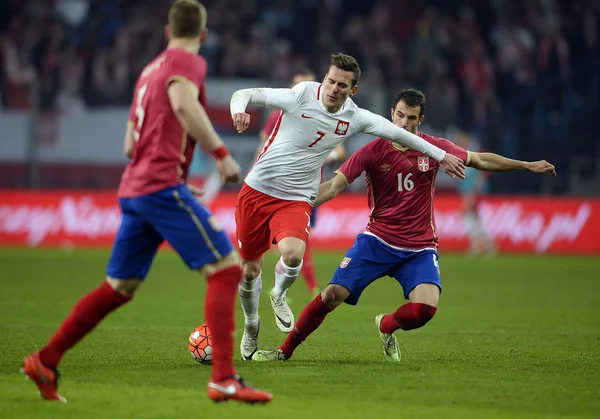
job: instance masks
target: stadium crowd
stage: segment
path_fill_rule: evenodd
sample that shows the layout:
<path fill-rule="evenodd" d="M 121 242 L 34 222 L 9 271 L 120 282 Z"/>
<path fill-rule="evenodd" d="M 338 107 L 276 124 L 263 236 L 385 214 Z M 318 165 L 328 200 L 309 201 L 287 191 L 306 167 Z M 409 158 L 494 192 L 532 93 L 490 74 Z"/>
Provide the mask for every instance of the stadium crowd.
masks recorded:
<path fill-rule="evenodd" d="M 208 62 L 209 78 L 262 78 L 266 84 L 285 86 L 298 68 L 312 68 L 319 74 L 328 64 L 331 54 L 340 51 L 356 56 L 363 70 L 360 89 L 363 93 L 377 87 L 384 92 L 386 108 L 399 89 L 411 86 L 423 90 L 430 97 L 427 122 L 440 129 L 456 126 L 478 137 L 482 146 L 533 160 L 551 144 L 556 153 L 547 157 L 555 159 L 561 170 L 569 164 L 561 151 L 569 134 L 579 141 L 578 149 L 586 155 L 597 137 L 589 123 L 596 108 L 593 73 L 600 65 L 600 3 L 593 0 L 496 0 L 484 2 L 465 0 L 376 0 L 368 2 L 345 2 L 341 0 L 205 0 L 209 15 L 209 35 L 201 50 Z M 25 109 L 30 106 L 32 81 L 36 81 L 37 100 L 43 109 L 58 110 L 74 107 L 94 108 L 117 105 L 129 106 L 135 81 L 142 67 L 164 47 L 164 16 L 172 2 L 167 0 L 5 0 L 0 5 L 0 108 Z M 588 65 L 588 79 L 573 75 L 581 63 Z M 563 79 L 570 91 L 541 87 L 561 84 Z M 572 126 L 580 127 L 581 133 L 573 132 Z"/>
<path fill-rule="evenodd" d="M 209 63 L 210 77 L 264 78 L 285 84 L 299 67 L 326 68 L 331 53 L 340 50 L 357 57 L 364 70 L 364 83 L 385 85 L 414 84 L 437 92 L 449 105 L 470 104 L 464 122 L 480 121 L 516 88 L 533 84 L 555 73 L 567 75 L 573 63 L 598 48 L 598 25 L 599 3 L 592 0 L 554 0 L 473 2 L 468 0 L 343 2 L 339 0 L 214 1 L 206 0 L 210 18 L 209 37 L 202 51 Z M 131 98 L 131 89 L 141 67 L 164 47 L 163 16 L 172 1 L 114 0 L 6 0 L 0 6 L 0 20 L 2 96 L 4 106 L 17 107 L 26 105 L 22 91 L 36 75 L 42 87 L 42 103 L 48 107 L 56 106 L 64 98 L 82 98 L 88 106 L 127 104 Z"/>

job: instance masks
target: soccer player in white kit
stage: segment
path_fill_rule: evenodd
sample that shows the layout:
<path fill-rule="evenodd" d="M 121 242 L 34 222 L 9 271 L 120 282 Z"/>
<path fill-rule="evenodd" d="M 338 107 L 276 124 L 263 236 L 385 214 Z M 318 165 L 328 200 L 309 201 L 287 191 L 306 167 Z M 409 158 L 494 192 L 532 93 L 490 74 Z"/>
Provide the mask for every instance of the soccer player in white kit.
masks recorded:
<path fill-rule="evenodd" d="M 258 313 L 259 296 L 262 289 L 261 270 L 263 256 L 272 244 L 277 244 L 281 256 L 275 268 L 275 285 L 269 294 L 278 328 L 287 334 L 294 329 L 294 317 L 285 299 L 287 289 L 293 284 L 299 274 L 310 231 L 310 219 L 320 183 L 320 170 L 326 158 L 335 147 L 357 132 L 361 132 L 388 139 L 401 145 L 423 153 L 440 162 L 440 167 L 453 178 L 464 178 L 464 165 L 463 161 L 415 135 L 396 126 L 385 118 L 358 107 L 350 98 L 356 93 L 361 72 L 358 63 L 353 57 L 340 53 L 332 56 L 331 65 L 322 82 L 302 82 L 290 89 L 255 88 L 238 90 L 232 96 L 230 106 L 234 126 L 240 134 L 248 128 L 251 117 L 245 112 L 247 104 L 277 108 L 282 110 L 274 129 L 248 175 L 239 195 L 236 210 L 236 233 L 243 266 L 243 279 L 239 284 L 240 297 L 245 318 L 245 324 L 241 347 L 242 359 L 250 360 L 257 348 L 260 320 Z"/>

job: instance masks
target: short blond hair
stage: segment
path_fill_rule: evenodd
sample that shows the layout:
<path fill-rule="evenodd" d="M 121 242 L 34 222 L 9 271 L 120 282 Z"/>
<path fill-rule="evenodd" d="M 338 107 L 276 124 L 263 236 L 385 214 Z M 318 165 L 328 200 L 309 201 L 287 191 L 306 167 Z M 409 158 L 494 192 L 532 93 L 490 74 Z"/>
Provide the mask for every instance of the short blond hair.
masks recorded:
<path fill-rule="evenodd" d="M 201 33 L 205 30 L 207 22 L 207 12 L 204 5 L 195 0 L 176 0 L 170 8 L 168 16 L 168 24 L 172 36 L 176 38 L 194 38 L 199 37 Z"/>

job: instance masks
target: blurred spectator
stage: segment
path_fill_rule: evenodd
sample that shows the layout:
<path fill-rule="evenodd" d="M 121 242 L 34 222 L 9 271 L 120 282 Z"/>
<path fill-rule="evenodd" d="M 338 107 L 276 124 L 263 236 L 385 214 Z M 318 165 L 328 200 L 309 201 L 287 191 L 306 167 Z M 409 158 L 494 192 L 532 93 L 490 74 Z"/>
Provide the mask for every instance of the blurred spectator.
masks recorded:
<path fill-rule="evenodd" d="M 29 88 L 31 83 L 35 78 L 35 71 L 32 63 L 30 59 L 27 55 L 27 49 L 24 43 L 24 26 L 22 17 L 19 15 L 13 15 L 8 24 L 8 28 L 0 36 L 0 62 L 1 66 L 0 77 L 0 81 L 4 106 L 11 108 L 25 108 L 29 106 Z"/>
<path fill-rule="evenodd" d="M 44 32 L 46 35 L 37 40 L 32 49 L 31 54 L 31 60 L 34 66 L 39 84 L 39 103 L 42 109 L 54 109 L 60 88 L 61 72 L 61 64 L 64 52 L 63 48 L 63 33 L 60 23 L 56 21 L 49 21 L 44 24 L 45 27 Z"/>
<path fill-rule="evenodd" d="M 485 252 L 489 255 L 495 254 L 495 244 L 492 236 L 483 222 L 480 212 L 481 200 L 489 191 L 488 178 L 491 172 L 484 172 L 467 166 L 466 177 L 457 187 L 462 199 L 462 215 L 463 223 L 469 239 L 469 255 L 479 255 Z M 463 132 L 459 132 L 457 136 L 457 144 L 461 147 L 476 152 L 481 152 L 480 148 L 476 141 L 471 140 L 467 134 Z"/>
<path fill-rule="evenodd" d="M 91 105 L 102 106 L 124 104 L 130 102 L 133 94 L 133 88 L 137 75 L 133 74 L 130 63 L 130 41 L 127 29 L 122 29 L 114 37 L 111 43 L 97 52 L 94 57 L 90 62 L 91 83 L 87 87 L 88 94 L 86 101 Z"/>

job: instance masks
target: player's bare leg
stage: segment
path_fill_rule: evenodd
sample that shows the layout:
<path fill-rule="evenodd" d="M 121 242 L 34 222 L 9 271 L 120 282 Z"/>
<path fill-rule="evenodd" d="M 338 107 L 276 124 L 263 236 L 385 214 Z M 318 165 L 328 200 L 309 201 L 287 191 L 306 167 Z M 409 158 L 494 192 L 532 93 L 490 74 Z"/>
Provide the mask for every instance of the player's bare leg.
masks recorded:
<path fill-rule="evenodd" d="M 285 237 L 278 242 L 278 248 L 281 256 L 275 267 L 275 285 L 270 293 L 270 300 L 275 315 L 276 323 L 280 330 L 285 333 L 289 333 L 294 328 L 294 316 L 286 300 L 286 295 L 287 291 L 296 280 L 302 268 L 302 261 L 306 247 L 305 241 L 295 237 Z"/>
<path fill-rule="evenodd" d="M 263 258 L 257 261 L 242 261 L 243 271 L 243 278 L 239 285 L 239 290 L 240 298 L 245 320 L 244 325 L 244 331 L 240 346 L 241 355 L 244 360 L 251 360 L 258 347 L 258 342 L 260 327 L 260 318 L 258 314 L 259 300 L 262 289 L 261 267 Z"/>
<path fill-rule="evenodd" d="M 65 353 L 92 331 L 101 320 L 114 310 L 131 300 L 141 283 L 141 280 L 135 278 L 127 279 L 116 279 L 108 277 L 99 287 L 81 298 L 47 344 L 39 351 L 29 355 L 24 359 L 21 371 L 30 380 L 35 383 L 42 398 L 49 400 L 66 402 L 65 398 L 58 394 L 57 390 L 59 374 L 57 368 Z"/>
<path fill-rule="evenodd" d="M 239 265 L 239 260 L 236 252 L 232 252 L 221 260 L 203 267 L 202 272 L 207 277 L 208 287 L 205 308 L 205 317 L 212 336 L 213 345 L 211 378 L 208 383 L 207 394 L 212 400 L 217 401 L 236 400 L 249 403 L 266 403 L 272 399 L 272 395 L 249 386 L 242 378 L 237 375 L 233 364 L 236 290 L 242 276 L 242 270 Z"/>
<path fill-rule="evenodd" d="M 296 348 L 312 333 L 322 324 L 328 314 L 332 311 L 348 298 L 350 291 L 346 288 L 337 284 L 329 284 L 326 288 L 311 301 L 303 310 L 293 330 L 288 336 L 283 344 L 276 350 L 260 350 L 255 353 L 253 360 L 258 361 L 284 361 L 290 359 Z"/>
<path fill-rule="evenodd" d="M 435 314 L 439 302 L 440 290 L 437 285 L 430 283 L 421 283 L 412 290 L 409 295 L 409 303 L 403 305 L 397 309 L 394 313 L 377 315 L 375 320 L 383 346 L 385 355 L 390 359 L 396 361 L 400 361 L 401 355 L 400 347 L 394 334 L 396 330 L 401 329 L 406 331 L 416 329 L 425 325 Z"/>

